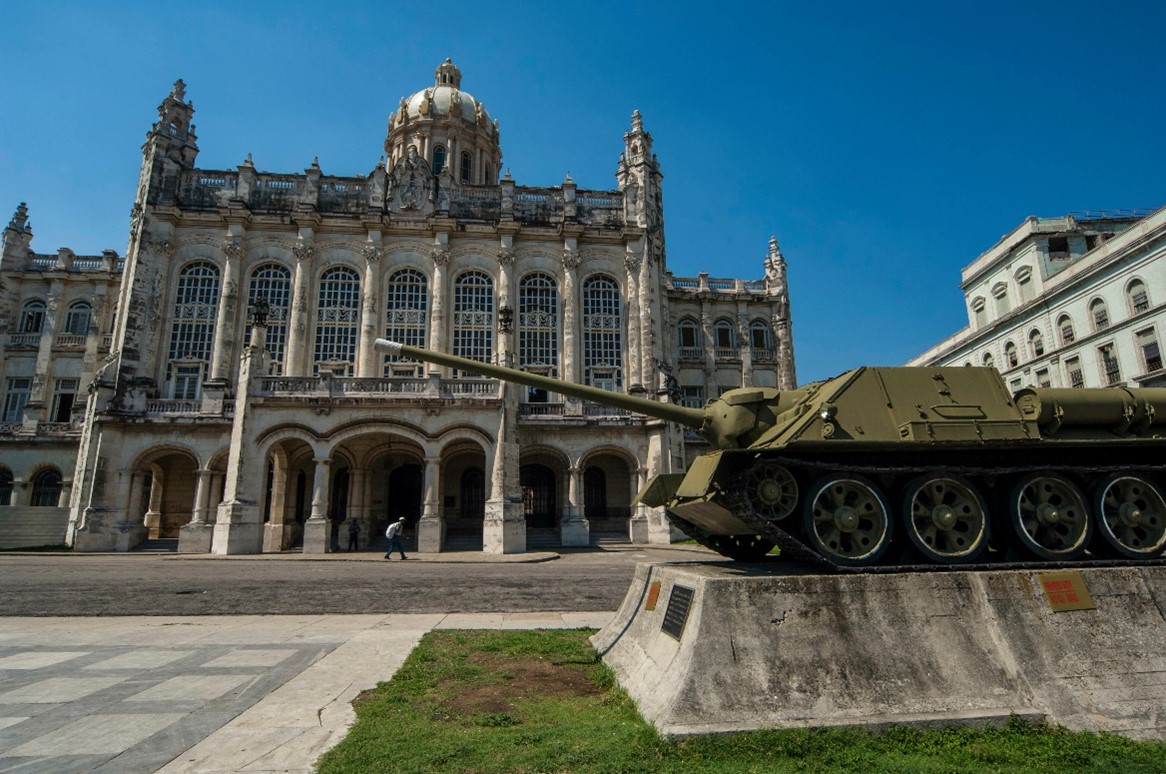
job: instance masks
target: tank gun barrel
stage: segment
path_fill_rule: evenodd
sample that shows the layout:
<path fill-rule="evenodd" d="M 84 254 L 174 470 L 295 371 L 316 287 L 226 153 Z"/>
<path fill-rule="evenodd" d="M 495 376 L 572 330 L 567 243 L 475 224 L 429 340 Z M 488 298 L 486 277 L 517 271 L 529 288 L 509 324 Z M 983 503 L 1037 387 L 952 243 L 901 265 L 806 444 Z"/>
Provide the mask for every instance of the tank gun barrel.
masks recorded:
<path fill-rule="evenodd" d="M 602 404 L 616 407 L 671 421 L 699 430 L 704 422 L 706 411 L 636 397 L 594 387 L 576 384 L 549 377 L 411 346 L 383 339 L 375 339 L 375 347 L 390 354 L 441 365 L 574 397 Z"/>

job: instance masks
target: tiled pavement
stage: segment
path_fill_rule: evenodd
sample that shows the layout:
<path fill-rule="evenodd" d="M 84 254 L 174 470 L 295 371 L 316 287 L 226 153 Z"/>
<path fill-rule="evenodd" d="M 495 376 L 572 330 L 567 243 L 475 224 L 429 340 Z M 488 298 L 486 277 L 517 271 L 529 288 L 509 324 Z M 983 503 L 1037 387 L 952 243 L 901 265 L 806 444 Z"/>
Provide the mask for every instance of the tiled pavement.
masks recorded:
<path fill-rule="evenodd" d="M 529 613 L 519 614 L 249 616 L 85 618 L 0 618 L 0 773 L 139 772 L 309 772 L 315 758 L 341 740 L 354 718 L 350 703 L 358 693 L 390 678 L 422 635 L 432 628 L 547 628 L 602 627 L 612 613 Z"/>

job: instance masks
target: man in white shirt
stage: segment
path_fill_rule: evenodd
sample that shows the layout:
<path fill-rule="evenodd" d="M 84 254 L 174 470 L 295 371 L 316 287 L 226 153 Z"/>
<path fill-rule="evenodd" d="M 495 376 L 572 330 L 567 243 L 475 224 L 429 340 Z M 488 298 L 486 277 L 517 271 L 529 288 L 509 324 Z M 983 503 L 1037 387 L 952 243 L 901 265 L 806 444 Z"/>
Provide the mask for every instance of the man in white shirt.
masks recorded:
<path fill-rule="evenodd" d="M 400 552 L 402 561 L 408 558 L 404 553 L 401 543 L 401 533 L 405 525 L 406 517 L 400 517 L 397 521 L 390 524 L 384 535 L 389 539 L 389 546 L 384 558 L 388 560 L 395 549 Z"/>

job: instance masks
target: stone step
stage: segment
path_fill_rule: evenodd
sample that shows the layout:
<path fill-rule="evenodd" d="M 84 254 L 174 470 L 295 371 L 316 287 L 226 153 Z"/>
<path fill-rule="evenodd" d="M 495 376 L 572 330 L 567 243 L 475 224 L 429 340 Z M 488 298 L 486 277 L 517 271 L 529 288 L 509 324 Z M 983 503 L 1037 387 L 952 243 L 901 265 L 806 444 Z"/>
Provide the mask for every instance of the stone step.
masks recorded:
<path fill-rule="evenodd" d="M 136 552 L 145 552 L 156 553 L 167 552 L 174 553 L 178 551 L 179 538 L 157 538 L 155 539 L 148 539 L 138 544 L 133 550 Z"/>

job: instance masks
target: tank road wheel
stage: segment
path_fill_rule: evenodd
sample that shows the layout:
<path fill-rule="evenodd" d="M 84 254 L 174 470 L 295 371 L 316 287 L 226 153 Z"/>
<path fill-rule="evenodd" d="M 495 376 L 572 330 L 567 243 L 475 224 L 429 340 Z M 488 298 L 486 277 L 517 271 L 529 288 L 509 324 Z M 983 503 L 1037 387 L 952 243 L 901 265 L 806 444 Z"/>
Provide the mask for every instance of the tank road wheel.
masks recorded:
<path fill-rule="evenodd" d="M 1160 490 L 1147 479 L 1134 475 L 1114 475 L 1104 480 L 1098 488 L 1095 500 L 1097 529 L 1110 550 L 1126 558 L 1152 558 L 1161 555 L 1166 547 L 1166 503 Z"/>
<path fill-rule="evenodd" d="M 1050 474 L 1035 474 L 1024 477 L 1013 487 L 1009 504 L 1009 517 L 1016 535 L 1027 550 L 1040 558 L 1050 560 L 1076 559 L 1083 553 L 1091 535 L 1091 524 L 1084 498 L 1077 486 L 1064 477 Z"/>
<path fill-rule="evenodd" d="M 761 561 L 777 544 L 758 535 L 719 535 L 709 537 L 709 546 L 719 553 L 737 561 L 748 562 Z"/>
<path fill-rule="evenodd" d="M 924 557 L 933 562 L 946 564 L 972 562 L 987 546 L 988 527 L 987 508 L 977 491 L 966 480 L 950 477 L 929 478 L 921 477 L 913 481 L 907 486 L 904 498 L 903 519 L 911 542 Z"/>
<path fill-rule="evenodd" d="M 811 489 L 811 494 L 806 503 L 804 514 L 805 537 L 812 548 L 832 563 L 847 566 L 873 565 L 886 550 L 890 542 L 892 527 L 889 508 L 873 483 L 859 476 L 821 478 Z"/>
<path fill-rule="evenodd" d="M 774 462 L 765 462 L 753 466 L 740 477 L 738 484 L 745 499 L 757 515 L 769 522 L 777 522 L 789 516 L 796 507 L 799 495 L 798 486 L 793 476 L 787 468 Z"/>

